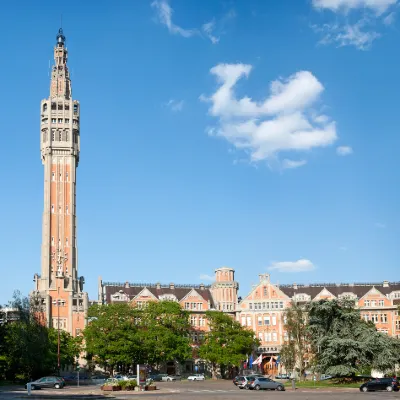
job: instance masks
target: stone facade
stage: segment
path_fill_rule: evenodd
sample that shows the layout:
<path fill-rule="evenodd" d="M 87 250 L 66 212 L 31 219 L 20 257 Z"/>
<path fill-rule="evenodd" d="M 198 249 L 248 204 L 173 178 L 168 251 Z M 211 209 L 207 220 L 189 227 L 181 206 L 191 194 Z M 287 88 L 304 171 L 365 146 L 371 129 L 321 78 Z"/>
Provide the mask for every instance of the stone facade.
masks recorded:
<path fill-rule="evenodd" d="M 51 71 L 50 94 L 48 98 L 41 101 L 40 110 L 40 129 L 41 159 L 44 166 L 44 206 L 42 228 L 42 244 L 41 273 L 34 276 L 35 288 L 32 294 L 36 297 L 42 310 L 45 323 L 49 326 L 66 330 L 74 336 L 78 335 L 85 325 L 88 305 L 88 296 L 83 290 L 84 278 L 78 276 L 77 259 L 76 175 L 76 170 L 79 162 L 80 146 L 80 103 L 72 98 L 72 87 L 67 62 L 68 52 L 65 46 L 65 36 L 60 28 L 54 50 L 54 64 Z"/>

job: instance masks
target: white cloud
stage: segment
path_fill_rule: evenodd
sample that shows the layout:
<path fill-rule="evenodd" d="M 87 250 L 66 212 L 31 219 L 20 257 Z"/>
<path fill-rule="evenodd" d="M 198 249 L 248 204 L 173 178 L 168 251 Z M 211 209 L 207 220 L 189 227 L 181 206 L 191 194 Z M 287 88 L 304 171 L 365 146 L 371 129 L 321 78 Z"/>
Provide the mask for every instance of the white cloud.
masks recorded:
<path fill-rule="evenodd" d="M 349 146 L 339 146 L 338 148 L 337 146 L 336 152 L 339 156 L 343 156 L 350 155 L 353 153 L 353 149 Z"/>
<path fill-rule="evenodd" d="M 315 32 L 320 33 L 322 37 L 319 43 L 325 45 L 332 44 L 336 44 L 338 47 L 353 46 L 360 50 L 368 50 L 374 41 L 382 35 L 374 30 L 369 30 L 365 28 L 368 24 L 366 19 L 363 19 L 354 24 L 325 24 L 321 26 L 312 25 L 312 27 Z"/>
<path fill-rule="evenodd" d="M 180 27 L 172 22 L 172 16 L 174 11 L 169 4 L 168 0 L 156 0 L 151 3 L 151 5 L 156 11 L 159 22 L 166 26 L 171 34 L 177 34 L 187 38 L 192 36 L 198 34 L 198 30 L 194 29 L 185 29 Z"/>
<path fill-rule="evenodd" d="M 393 12 L 389 13 L 385 18 L 384 16 L 383 23 L 388 26 L 392 24 L 393 23 L 395 19 L 395 14 L 396 16 L 395 12 Z"/>
<path fill-rule="evenodd" d="M 170 99 L 166 104 L 167 107 L 171 109 L 171 111 L 178 112 L 178 111 L 182 111 L 184 105 L 184 101 L 182 100 L 178 101 L 173 99 Z"/>
<path fill-rule="evenodd" d="M 215 279 L 215 277 L 210 275 L 205 274 L 201 274 L 199 277 L 201 280 L 206 281 L 214 281 Z"/>
<path fill-rule="evenodd" d="M 312 2 L 313 6 L 317 9 L 328 9 L 335 12 L 346 12 L 352 9 L 369 9 L 379 14 L 383 13 L 390 7 L 396 4 L 398 0 L 313 0 Z"/>
<path fill-rule="evenodd" d="M 297 161 L 288 159 L 284 159 L 282 162 L 282 168 L 285 169 L 292 169 L 300 167 L 305 165 L 308 162 L 305 160 L 301 160 Z"/>
<path fill-rule="evenodd" d="M 309 260 L 305 259 L 300 259 L 296 261 L 294 261 L 272 262 L 270 266 L 267 268 L 270 270 L 275 270 L 279 272 L 302 272 L 311 271 L 315 269 L 315 265 Z"/>
<path fill-rule="evenodd" d="M 337 139 L 335 122 L 316 111 L 317 103 L 323 91 L 324 87 L 310 71 L 299 71 L 288 78 L 273 81 L 270 85 L 270 93 L 264 101 L 256 102 L 247 96 L 237 99 L 234 92 L 234 87 L 241 78 L 248 78 L 253 66 L 244 64 L 218 64 L 209 71 L 216 77 L 219 87 L 209 98 L 203 95 L 199 98 L 210 103 L 209 113 L 219 119 L 216 125 L 207 129 L 208 135 L 223 137 L 236 147 L 249 153 L 252 161 L 270 160 L 275 158 L 280 152 L 301 151 L 308 151 L 314 148 L 330 146 Z"/>
<path fill-rule="evenodd" d="M 385 223 L 377 222 L 376 224 L 375 222 L 375 227 L 379 229 L 385 229 L 387 227 Z"/>
<path fill-rule="evenodd" d="M 209 22 L 204 24 L 203 23 L 202 30 L 207 38 L 209 38 L 212 43 L 212 44 L 216 44 L 219 42 L 220 38 L 214 35 L 213 32 L 214 32 L 216 23 L 215 24 L 215 19 L 214 19 Z"/>

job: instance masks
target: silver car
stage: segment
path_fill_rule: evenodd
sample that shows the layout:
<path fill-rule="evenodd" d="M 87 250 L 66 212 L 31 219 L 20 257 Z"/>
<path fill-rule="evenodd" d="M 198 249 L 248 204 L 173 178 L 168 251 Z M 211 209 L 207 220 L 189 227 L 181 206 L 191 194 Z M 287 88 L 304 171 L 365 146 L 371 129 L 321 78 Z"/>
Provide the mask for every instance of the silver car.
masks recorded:
<path fill-rule="evenodd" d="M 251 390 L 258 390 L 267 389 L 271 390 L 284 391 L 285 389 L 284 385 L 280 382 L 276 382 L 268 378 L 262 377 L 264 378 L 258 377 L 256 379 L 248 383 L 248 388 Z"/>

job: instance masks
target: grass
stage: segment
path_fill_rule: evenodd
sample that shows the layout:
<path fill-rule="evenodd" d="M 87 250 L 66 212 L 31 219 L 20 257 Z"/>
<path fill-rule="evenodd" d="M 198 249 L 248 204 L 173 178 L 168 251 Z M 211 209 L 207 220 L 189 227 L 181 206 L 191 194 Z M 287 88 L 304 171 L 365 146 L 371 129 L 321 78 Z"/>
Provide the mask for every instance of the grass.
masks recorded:
<path fill-rule="evenodd" d="M 355 388 L 359 388 L 361 384 L 361 382 L 351 382 L 341 383 L 335 380 L 328 380 L 326 381 L 296 381 L 296 387 L 301 388 Z M 288 382 L 284 385 L 289 388 L 292 386 L 291 382 Z"/>

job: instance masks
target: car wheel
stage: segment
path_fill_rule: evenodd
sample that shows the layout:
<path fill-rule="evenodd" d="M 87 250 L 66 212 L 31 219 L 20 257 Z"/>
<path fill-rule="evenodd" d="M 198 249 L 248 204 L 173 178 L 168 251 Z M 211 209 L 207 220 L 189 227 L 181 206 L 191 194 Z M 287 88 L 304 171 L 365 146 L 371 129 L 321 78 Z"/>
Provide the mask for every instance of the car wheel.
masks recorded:
<path fill-rule="evenodd" d="M 57 382 L 54 386 L 55 389 L 60 389 L 61 387 L 62 386 L 58 383 Z"/>
<path fill-rule="evenodd" d="M 386 389 L 386 391 L 391 392 L 393 391 L 393 387 L 392 386 L 388 386 Z"/>
<path fill-rule="evenodd" d="M 243 387 L 241 386 L 239 386 L 239 389 L 243 389 Z"/>
<path fill-rule="evenodd" d="M 31 390 L 35 390 L 37 388 L 33 385 L 31 385 Z"/>
<path fill-rule="evenodd" d="M 363 392 L 368 392 L 368 387 L 364 386 L 362 389 Z"/>
<path fill-rule="evenodd" d="M 277 386 L 276 390 L 281 391 L 285 390 L 284 389 L 283 386 L 279 385 L 280 386 Z"/>
<path fill-rule="evenodd" d="M 260 385 L 256 385 L 255 388 L 255 390 L 260 390 L 261 389 Z"/>

